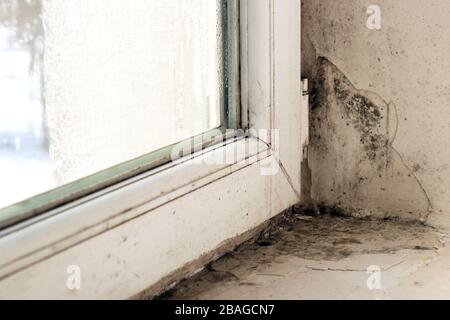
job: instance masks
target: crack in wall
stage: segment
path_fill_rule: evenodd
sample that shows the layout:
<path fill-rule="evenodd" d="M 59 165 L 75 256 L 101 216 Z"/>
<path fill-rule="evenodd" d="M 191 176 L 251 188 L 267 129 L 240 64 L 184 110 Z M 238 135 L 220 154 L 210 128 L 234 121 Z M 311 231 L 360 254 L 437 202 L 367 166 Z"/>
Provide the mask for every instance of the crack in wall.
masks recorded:
<path fill-rule="evenodd" d="M 424 221 L 429 217 L 432 209 L 431 200 L 421 182 L 399 153 L 393 146 L 398 130 L 398 115 L 394 103 L 388 103 L 376 93 L 357 89 L 343 72 L 325 57 L 319 57 L 312 73 L 311 108 L 311 133 L 310 152 L 308 162 L 311 171 L 310 194 L 316 205 L 334 207 L 349 214 L 360 216 L 373 215 L 383 217 L 399 217 Z"/>

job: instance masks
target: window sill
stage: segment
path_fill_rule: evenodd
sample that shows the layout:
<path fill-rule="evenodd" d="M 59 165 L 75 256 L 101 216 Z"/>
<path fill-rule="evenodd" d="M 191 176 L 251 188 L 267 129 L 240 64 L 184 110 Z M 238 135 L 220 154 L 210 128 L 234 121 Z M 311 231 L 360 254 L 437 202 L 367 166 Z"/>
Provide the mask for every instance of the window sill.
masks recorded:
<path fill-rule="evenodd" d="M 141 217 L 154 214 L 157 209 L 177 200 L 185 197 L 193 192 L 249 167 L 271 156 L 271 151 L 267 145 L 254 138 L 242 139 L 219 146 L 211 147 L 193 156 L 181 159 L 174 163 L 159 168 L 87 197 L 65 207 L 48 213 L 5 230 L 0 235 L 0 281 L 34 265 L 39 263 L 109 231 Z M 220 164 L 224 154 L 231 154 L 236 150 L 246 150 L 231 163 L 227 164 Z M 189 206 L 177 206 L 188 214 L 196 215 Z M 210 202 L 211 207 L 216 200 L 214 199 L 202 199 Z M 232 204 L 227 202 L 224 196 L 224 203 L 232 209 Z M 171 224 L 167 224 L 167 230 L 172 228 Z M 108 249 L 112 252 L 116 249 L 112 247 Z M 65 270 L 60 270 L 63 275 Z"/>

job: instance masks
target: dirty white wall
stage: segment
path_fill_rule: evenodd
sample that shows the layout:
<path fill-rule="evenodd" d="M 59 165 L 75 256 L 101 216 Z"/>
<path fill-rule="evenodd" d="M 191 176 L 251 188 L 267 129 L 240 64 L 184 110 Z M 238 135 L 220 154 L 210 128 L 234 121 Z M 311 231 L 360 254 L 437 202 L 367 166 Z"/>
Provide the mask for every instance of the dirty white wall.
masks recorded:
<path fill-rule="evenodd" d="M 303 75 L 313 78 L 312 101 L 312 144 L 309 162 L 312 172 L 312 196 L 320 203 L 348 210 L 358 214 L 376 214 L 420 218 L 438 226 L 450 227 L 450 47 L 450 2 L 446 0 L 421 1 L 417 0 L 302 0 L 302 19 Z M 369 30 L 366 25 L 368 5 L 380 5 L 381 11 L 381 30 Z"/>
<path fill-rule="evenodd" d="M 56 163 L 59 182 L 65 183 L 173 143 L 219 125 L 217 97 L 218 70 L 216 66 L 217 56 L 217 35 L 218 25 L 216 13 L 217 7 L 216 1 L 206 0 L 99 0 L 63 1 L 43 0 L 43 17 L 45 28 L 45 91 L 46 107 L 50 137 L 50 152 Z"/>

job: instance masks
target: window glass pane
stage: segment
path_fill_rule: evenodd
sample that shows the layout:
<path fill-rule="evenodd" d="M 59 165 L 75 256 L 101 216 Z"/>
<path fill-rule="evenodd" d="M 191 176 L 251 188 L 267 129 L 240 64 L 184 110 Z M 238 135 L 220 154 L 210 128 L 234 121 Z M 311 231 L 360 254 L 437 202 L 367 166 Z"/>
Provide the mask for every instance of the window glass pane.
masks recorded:
<path fill-rule="evenodd" d="M 43 87 L 43 28 L 41 18 L 41 3 L 37 1 L 26 1 L 0 0 L 0 7 L 0 208 L 56 186 L 53 176 L 54 168 L 48 150 L 49 142 L 45 123 Z"/>
<path fill-rule="evenodd" d="M 65 1 L 43 0 L 0 0 L 0 208 L 87 176 L 193 136 L 221 126 L 222 63 L 221 58 L 221 5 L 215 0 L 90 0 Z"/>

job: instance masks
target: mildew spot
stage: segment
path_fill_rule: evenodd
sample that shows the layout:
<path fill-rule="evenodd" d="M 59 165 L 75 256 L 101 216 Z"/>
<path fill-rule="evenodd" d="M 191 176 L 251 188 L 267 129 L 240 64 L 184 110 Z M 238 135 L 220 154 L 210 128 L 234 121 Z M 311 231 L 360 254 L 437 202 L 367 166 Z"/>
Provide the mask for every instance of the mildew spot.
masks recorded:
<path fill-rule="evenodd" d="M 311 134 L 309 163 L 311 168 L 312 182 L 311 195 L 319 205 L 337 206 L 348 212 L 366 215 L 397 216 L 414 219 L 425 219 L 430 212 L 431 204 L 426 192 L 417 178 L 393 146 L 397 132 L 398 122 L 396 108 L 393 103 L 388 103 L 375 93 L 357 89 L 343 72 L 327 59 L 319 56 L 313 75 L 311 95 Z"/>
<path fill-rule="evenodd" d="M 346 120 L 346 126 L 353 125 L 361 134 L 360 142 L 363 144 L 367 157 L 371 160 L 375 160 L 379 157 L 384 156 L 386 147 L 388 146 L 389 140 L 385 133 L 380 132 L 384 118 L 383 113 L 386 109 L 386 105 L 379 106 L 368 97 L 361 94 L 341 72 L 325 58 L 321 57 L 318 60 L 319 71 L 313 87 L 312 100 L 312 108 L 318 116 L 312 119 L 319 123 L 319 128 L 321 122 L 328 117 L 319 111 L 328 106 L 330 102 L 330 93 L 334 98 L 336 103 L 340 105 L 344 112 L 340 119 Z M 331 67 L 332 84 L 329 83 L 330 79 L 327 73 L 327 66 Z M 319 141 L 322 137 L 320 134 L 315 136 Z"/>
<path fill-rule="evenodd" d="M 347 118 L 351 120 L 353 125 L 361 132 L 361 143 L 363 144 L 369 159 L 374 161 L 379 156 L 383 156 L 383 153 L 388 143 L 388 138 L 384 135 L 377 132 L 377 131 L 381 126 L 381 122 L 383 118 L 380 107 L 375 104 L 368 98 L 357 93 L 352 92 L 350 83 L 344 79 L 334 78 L 334 91 L 339 102 L 343 105 L 346 112 Z"/>

